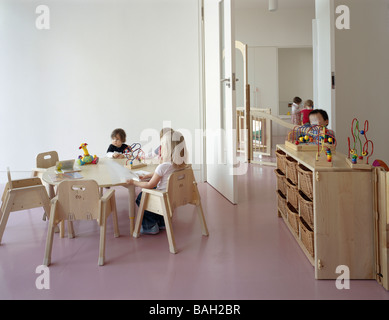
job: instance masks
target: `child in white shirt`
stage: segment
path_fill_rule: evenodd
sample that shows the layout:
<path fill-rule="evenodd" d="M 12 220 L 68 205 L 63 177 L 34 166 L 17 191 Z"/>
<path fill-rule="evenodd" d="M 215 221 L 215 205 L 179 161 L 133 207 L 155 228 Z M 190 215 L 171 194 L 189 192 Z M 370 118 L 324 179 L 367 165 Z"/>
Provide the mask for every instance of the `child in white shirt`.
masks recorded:
<path fill-rule="evenodd" d="M 295 97 L 293 100 L 292 108 L 291 113 L 291 120 L 292 124 L 300 126 L 301 124 L 301 117 L 300 106 L 302 102 L 302 99 L 299 97 Z"/>
<path fill-rule="evenodd" d="M 168 179 L 175 170 L 183 168 L 187 166 L 187 152 L 183 135 L 177 131 L 170 130 L 166 133 L 162 135 L 161 142 L 161 162 L 157 167 L 154 173 L 139 177 L 142 181 L 129 180 L 126 182 L 130 185 L 134 185 L 142 188 L 162 190 L 166 189 Z M 164 218 L 162 216 L 149 211 L 145 210 L 142 222 L 141 234 L 155 234 L 159 233 L 159 230 L 165 228 Z M 137 205 L 139 206 L 142 194 L 142 191 L 138 196 L 136 200 Z"/>

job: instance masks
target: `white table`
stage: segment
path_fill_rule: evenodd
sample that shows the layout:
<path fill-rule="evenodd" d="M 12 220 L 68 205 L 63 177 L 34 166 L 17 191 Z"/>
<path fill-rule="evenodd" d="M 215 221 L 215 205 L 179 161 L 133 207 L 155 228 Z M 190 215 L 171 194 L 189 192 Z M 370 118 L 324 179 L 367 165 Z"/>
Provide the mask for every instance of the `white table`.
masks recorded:
<path fill-rule="evenodd" d="M 89 179 L 95 180 L 101 189 L 116 186 L 122 186 L 128 189 L 129 195 L 129 208 L 130 230 L 130 234 L 133 234 L 135 221 L 135 185 L 129 185 L 119 179 L 112 174 L 112 170 L 108 163 L 113 161 L 118 163 L 123 167 L 126 163 L 127 159 L 113 159 L 104 157 L 99 159 L 99 163 L 95 164 L 84 165 L 80 167 L 81 171 L 80 173 L 84 178 L 76 180 Z M 49 186 L 49 195 L 51 199 L 55 196 L 54 187 L 62 181 L 53 181 L 52 176 L 55 175 L 56 166 L 47 169 L 43 174 L 42 178 Z M 133 171 L 142 170 L 150 172 L 154 172 L 157 164 L 151 164 L 151 163 L 146 166 L 138 169 L 133 169 Z"/>

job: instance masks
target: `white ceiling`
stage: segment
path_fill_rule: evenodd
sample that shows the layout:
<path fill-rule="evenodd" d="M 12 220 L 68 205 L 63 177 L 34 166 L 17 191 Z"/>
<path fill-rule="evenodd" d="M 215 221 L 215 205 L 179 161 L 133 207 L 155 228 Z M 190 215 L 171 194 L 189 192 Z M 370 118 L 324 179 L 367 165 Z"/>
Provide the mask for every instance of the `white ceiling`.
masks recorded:
<path fill-rule="evenodd" d="M 297 8 L 314 8 L 315 4 L 315 0 L 278 0 L 278 9 L 280 10 L 284 9 Z M 235 7 L 238 8 L 268 8 L 268 0 L 235 0 Z"/>

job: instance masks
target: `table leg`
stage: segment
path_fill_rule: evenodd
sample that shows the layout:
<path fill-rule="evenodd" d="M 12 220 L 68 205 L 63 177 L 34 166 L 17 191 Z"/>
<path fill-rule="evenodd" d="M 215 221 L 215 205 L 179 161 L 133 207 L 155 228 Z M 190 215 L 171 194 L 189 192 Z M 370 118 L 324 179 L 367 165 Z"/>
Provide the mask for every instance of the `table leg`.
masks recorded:
<path fill-rule="evenodd" d="M 49 189 L 48 187 L 49 191 L 49 198 L 51 199 L 55 197 L 55 193 L 54 186 L 55 185 L 49 184 Z"/>
<path fill-rule="evenodd" d="M 133 185 L 128 185 L 127 187 L 129 194 L 129 210 L 130 228 L 130 235 L 132 235 L 134 230 L 135 222 L 135 186 Z"/>

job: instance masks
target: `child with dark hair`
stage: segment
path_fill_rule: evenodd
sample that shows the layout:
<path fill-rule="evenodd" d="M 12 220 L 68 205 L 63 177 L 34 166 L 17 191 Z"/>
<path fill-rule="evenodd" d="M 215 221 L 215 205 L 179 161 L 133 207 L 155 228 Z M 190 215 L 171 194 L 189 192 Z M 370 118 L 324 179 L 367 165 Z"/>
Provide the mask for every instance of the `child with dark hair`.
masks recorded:
<path fill-rule="evenodd" d="M 124 158 L 124 157 L 123 153 L 128 146 L 129 145 L 125 144 L 126 140 L 126 134 L 124 130 L 120 128 L 119 128 L 112 130 L 111 137 L 112 141 L 108 148 L 106 156 L 110 158 Z"/>
<path fill-rule="evenodd" d="M 295 97 L 293 100 L 293 102 L 291 112 L 291 120 L 292 124 L 299 125 L 301 125 L 301 114 L 300 107 L 302 100 L 300 97 Z"/>
<path fill-rule="evenodd" d="M 309 115 L 310 125 L 312 126 L 316 126 L 327 127 L 329 123 L 329 118 L 327 112 L 324 110 L 318 109 L 314 109 Z M 332 130 L 326 128 L 326 132 L 329 137 L 335 138 L 335 132 Z"/>

